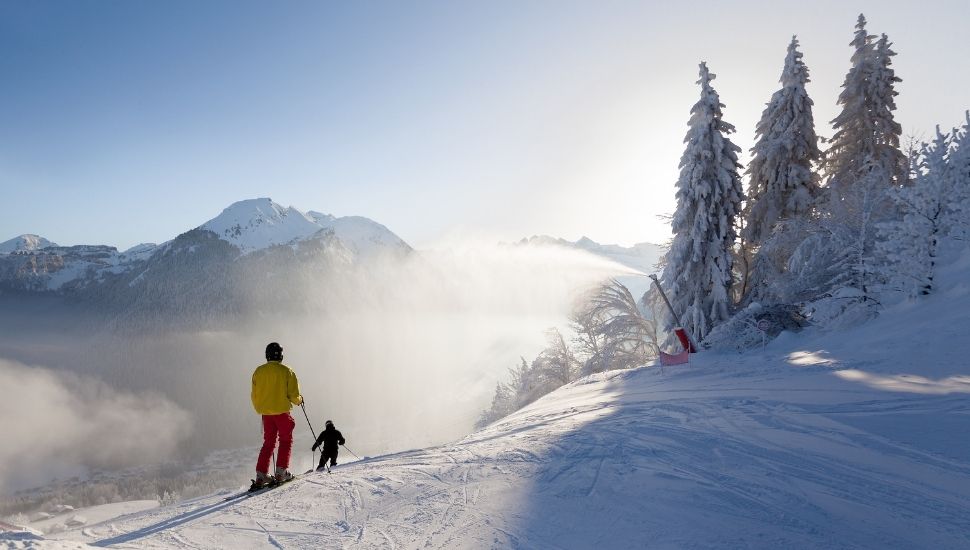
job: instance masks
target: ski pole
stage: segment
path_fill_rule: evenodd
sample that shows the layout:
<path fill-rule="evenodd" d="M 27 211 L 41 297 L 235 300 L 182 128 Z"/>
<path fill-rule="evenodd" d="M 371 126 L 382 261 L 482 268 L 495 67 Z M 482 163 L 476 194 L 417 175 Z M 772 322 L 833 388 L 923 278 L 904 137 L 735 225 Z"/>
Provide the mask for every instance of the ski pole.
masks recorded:
<path fill-rule="evenodd" d="M 305 402 L 301 402 L 300 406 L 303 411 L 309 427 L 314 438 L 315 441 L 317 437 L 317 436 L 308 417 L 305 407 Z"/>
<path fill-rule="evenodd" d="M 359 460 L 363 460 L 361 458 L 354 453 L 350 449 L 345 446 L 347 445 L 340 445 L 343 446 L 345 450 L 346 450 L 352 455 Z"/>
<path fill-rule="evenodd" d="M 315 442 L 316 442 L 317 437 L 310 421 L 307 413 L 305 407 L 305 399 L 300 405 L 312 434 Z M 311 450 L 311 469 L 315 461 L 315 452 Z"/>

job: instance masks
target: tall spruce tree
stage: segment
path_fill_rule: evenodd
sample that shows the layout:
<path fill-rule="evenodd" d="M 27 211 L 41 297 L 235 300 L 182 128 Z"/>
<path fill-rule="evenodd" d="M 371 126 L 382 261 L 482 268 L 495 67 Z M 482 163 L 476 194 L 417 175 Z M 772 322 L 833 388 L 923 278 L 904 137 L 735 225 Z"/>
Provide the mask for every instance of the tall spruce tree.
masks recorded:
<path fill-rule="evenodd" d="M 765 293 L 768 286 L 784 272 L 792 250 L 791 241 L 800 237 L 793 234 L 812 213 L 815 200 L 820 194 L 819 179 L 812 165 L 821 159 L 812 111 L 813 103 L 804 87 L 809 80 L 809 72 L 798 49 L 797 37 L 793 37 L 788 49 L 780 81 L 783 87 L 775 92 L 768 103 L 756 128 L 757 140 L 752 150 L 752 160 L 746 172 L 750 179 L 745 205 L 742 212 L 743 226 L 736 270 L 742 283 L 738 288 L 738 298 L 745 302 L 773 299 Z"/>
<path fill-rule="evenodd" d="M 827 179 L 826 198 L 820 205 L 820 231 L 809 237 L 794 253 L 807 265 L 824 265 L 824 276 L 810 279 L 829 281 L 815 289 L 819 296 L 852 293 L 870 316 L 875 314 L 873 290 L 881 283 L 875 248 L 878 225 L 899 217 L 888 191 L 907 179 L 906 157 L 899 150 L 900 125 L 893 120 L 895 84 L 900 81 L 891 67 L 891 57 L 895 55 L 885 34 L 877 43 L 866 31 L 864 15 L 859 15 L 853 42 L 852 66 L 846 76 L 838 102 L 843 109 L 832 122 L 836 131 L 824 156 L 823 167 Z M 819 258 L 807 258 L 809 253 Z"/>
<path fill-rule="evenodd" d="M 874 49 L 873 75 L 870 81 L 873 115 L 876 132 L 874 137 L 875 141 L 874 161 L 875 167 L 890 177 L 891 184 L 904 184 L 907 180 L 909 161 L 900 149 L 901 125 L 895 121 L 893 113 L 896 109 L 895 98 L 899 93 L 895 90 L 895 84 L 902 81 L 891 67 L 893 57 L 898 54 L 891 49 L 892 44 L 886 34 L 882 34 Z"/>
<path fill-rule="evenodd" d="M 819 181 L 812 165 L 821 158 L 812 111 L 813 102 L 804 87 L 809 80 L 809 72 L 798 49 L 797 37 L 793 37 L 788 49 L 780 81 L 783 87 L 775 92 L 768 103 L 756 128 L 757 142 L 751 150 L 752 158 L 746 173 L 750 178 L 743 215 L 744 223 L 742 236 L 747 246 L 757 247 L 767 238 L 778 221 L 806 215 L 810 212 L 815 198 L 819 193 Z"/>
<path fill-rule="evenodd" d="M 885 181 L 887 187 L 904 180 L 907 164 L 899 149 L 900 125 L 894 120 L 893 113 L 896 107 L 893 99 L 897 94 L 893 86 L 900 81 L 891 67 L 891 57 L 895 55 L 885 34 L 877 43 L 872 42 L 875 36 L 867 34 L 864 15 L 859 14 L 854 38 L 850 43 L 855 49 L 851 59 L 852 65 L 845 78 L 838 101 L 843 110 L 832 122 L 835 132 L 825 153 L 823 165 L 830 189 L 836 194 L 835 200 L 841 198 L 853 184 L 874 176 Z"/>
<path fill-rule="evenodd" d="M 672 304 L 695 341 L 701 341 L 717 323 L 727 319 L 732 305 L 730 295 L 732 280 L 732 252 L 736 239 L 735 221 L 738 216 L 743 194 L 737 158 L 740 149 L 726 137 L 736 129 L 722 119 L 722 104 L 711 83 L 715 77 L 702 61 L 697 83 L 701 86 L 701 98 L 692 108 L 689 129 L 685 138 L 686 148 L 680 162 L 680 173 L 676 186 L 677 207 L 672 222 L 674 237 L 666 258 L 663 276 L 664 286 L 668 289 Z"/>

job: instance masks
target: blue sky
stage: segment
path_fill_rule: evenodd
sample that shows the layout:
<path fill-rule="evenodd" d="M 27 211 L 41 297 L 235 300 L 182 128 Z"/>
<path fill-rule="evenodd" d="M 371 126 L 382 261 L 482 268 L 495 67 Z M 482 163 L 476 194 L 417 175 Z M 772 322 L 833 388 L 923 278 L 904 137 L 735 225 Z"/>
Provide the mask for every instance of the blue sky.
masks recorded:
<path fill-rule="evenodd" d="M 697 62 L 707 60 L 739 145 L 748 150 L 763 105 L 775 90 L 789 39 L 797 33 L 812 75 L 817 131 L 827 136 L 851 50 L 848 46 L 858 12 L 866 13 L 871 34 L 886 32 L 895 43 L 899 91 L 897 116 L 907 133 L 929 137 L 935 124 L 958 125 L 970 103 L 970 75 L 962 68 L 970 54 L 966 27 L 970 12 L 967 2 L 571 2 L 567 1 L 489 2 L 58 2 L 0 1 L 0 191 L 6 204 L 0 219 L 0 241 L 34 232 L 62 244 L 103 243 L 125 248 L 140 242 L 161 242 L 208 220 L 236 200 L 264 196 L 301 209 L 374 218 L 419 247 L 456 234 L 505 241 L 538 233 L 624 244 L 667 239 L 669 231 L 659 216 L 673 211 L 677 168 L 690 107 L 697 99 Z"/>

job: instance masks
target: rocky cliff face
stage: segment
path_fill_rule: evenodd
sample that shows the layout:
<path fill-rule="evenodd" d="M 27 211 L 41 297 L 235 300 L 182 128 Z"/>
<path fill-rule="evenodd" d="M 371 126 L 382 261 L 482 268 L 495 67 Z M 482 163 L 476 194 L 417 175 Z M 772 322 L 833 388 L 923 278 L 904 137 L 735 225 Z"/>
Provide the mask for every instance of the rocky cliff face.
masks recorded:
<path fill-rule="evenodd" d="M 78 285 L 86 285 L 103 270 L 116 268 L 125 263 L 123 258 L 113 246 L 84 246 L 67 247 L 51 246 L 35 250 L 21 250 L 7 254 L 0 254 L 0 291 L 24 291 L 35 292 L 69 290 Z"/>

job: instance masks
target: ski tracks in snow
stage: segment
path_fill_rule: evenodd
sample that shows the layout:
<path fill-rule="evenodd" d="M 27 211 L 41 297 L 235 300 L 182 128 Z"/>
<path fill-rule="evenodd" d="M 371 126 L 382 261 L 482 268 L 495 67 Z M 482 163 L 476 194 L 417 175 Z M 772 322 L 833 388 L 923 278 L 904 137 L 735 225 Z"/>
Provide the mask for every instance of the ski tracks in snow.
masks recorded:
<path fill-rule="evenodd" d="M 966 414 L 968 401 L 964 397 L 925 399 L 845 391 L 816 401 L 773 399 L 771 391 L 728 388 L 716 396 L 717 380 L 703 380 L 701 392 L 657 391 L 657 376 L 649 372 L 629 372 L 612 378 L 625 383 L 617 389 L 609 382 L 576 384 L 454 444 L 343 464 L 331 473 L 313 473 L 293 483 L 249 499 L 219 504 L 217 495 L 144 514 L 121 524 L 126 534 L 105 532 L 103 543 L 126 548 L 340 548 L 353 549 L 721 547 L 750 548 L 970 547 L 970 461 L 883 436 L 877 427 L 899 421 L 901 415 Z"/>

